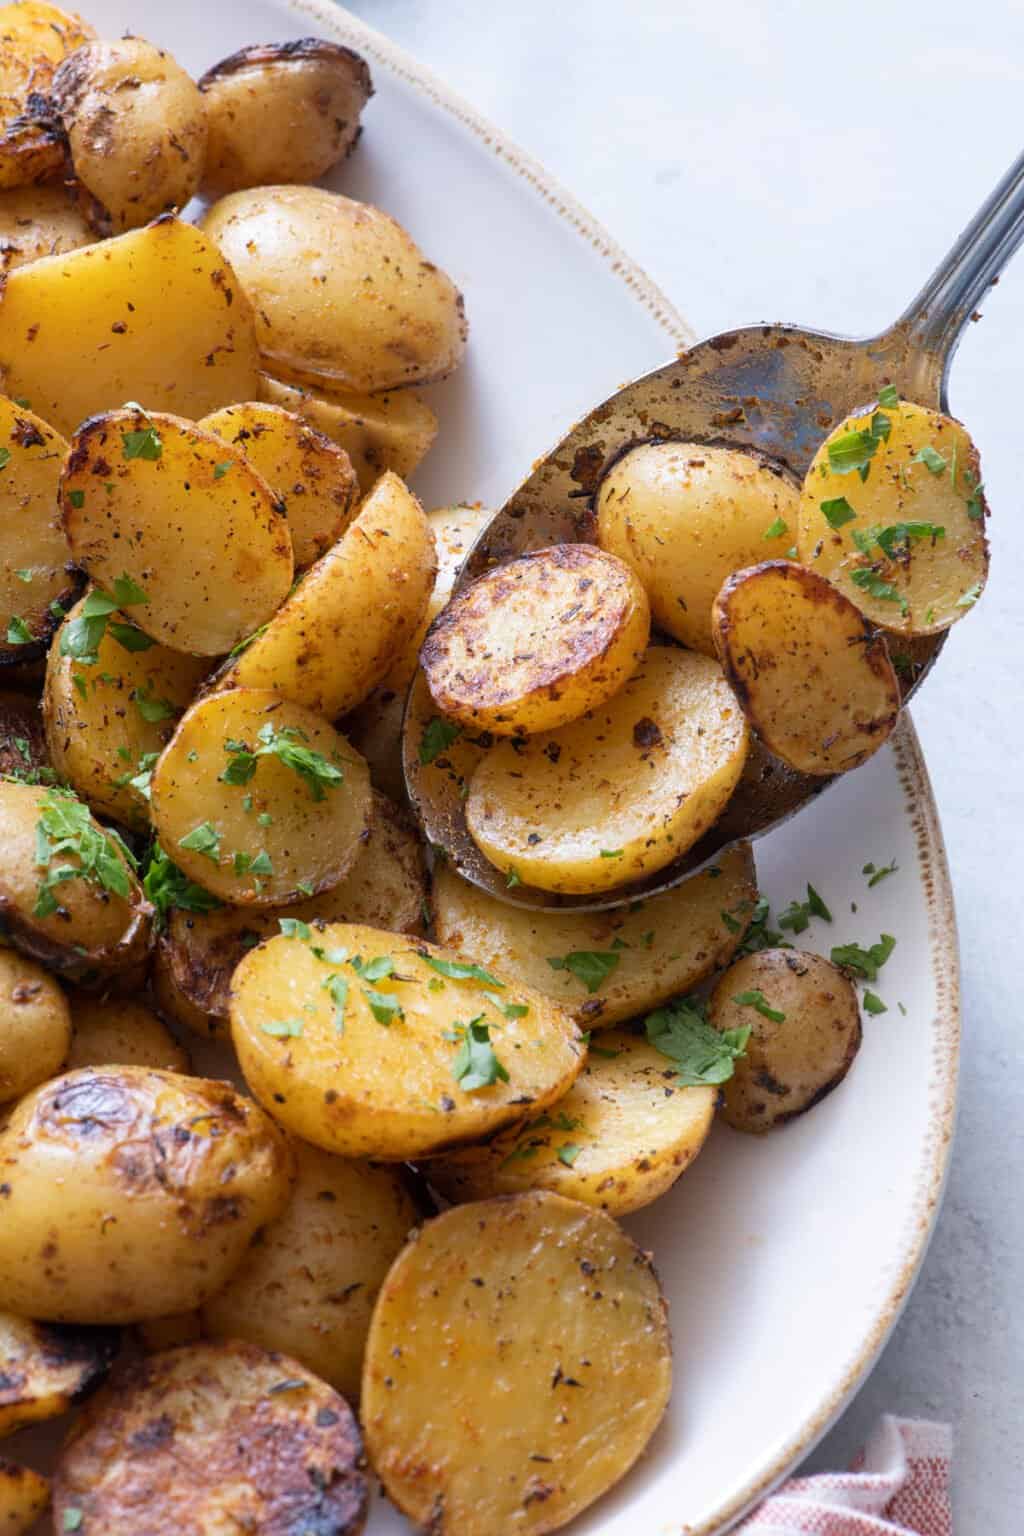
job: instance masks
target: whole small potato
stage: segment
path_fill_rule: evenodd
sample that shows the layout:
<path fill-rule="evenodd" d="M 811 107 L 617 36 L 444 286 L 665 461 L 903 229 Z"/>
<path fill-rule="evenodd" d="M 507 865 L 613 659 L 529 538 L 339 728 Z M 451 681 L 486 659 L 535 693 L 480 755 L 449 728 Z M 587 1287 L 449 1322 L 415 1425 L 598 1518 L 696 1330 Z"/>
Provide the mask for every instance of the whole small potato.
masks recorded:
<path fill-rule="evenodd" d="M 141 38 L 89 43 L 77 50 L 61 65 L 53 79 L 52 101 L 66 134 L 75 178 L 86 191 L 86 214 L 100 234 L 120 233 L 141 226 L 170 208 L 183 208 L 198 189 L 205 155 L 207 130 L 204 100 L 194 82 L 167 52 Z"/>
<path fill-rule="evenodd" d="M 839 968 L 818 955 L 791 949 L 768 949 L 744 957 L 723 973 L 710 999 L 710 1020 L 718 1030 L 751 1029 L 745 1055 L 736 1061 L 733 1076 L 724 1086 L 723 1118 L 735 1129 L 754 1134 L 765 1132 L 806 1112 L 842 1082 L 860 1049 L 862 1030 L 857 994 L 851 982 Z"/>
<path fill-rule="evenodd" d="M 85 994 L 77 994 L 72 997 L 72 1038 L 67 1063 L 68 1070 L 89 1066 L 142 1066 L 183 1073 L 190 1072 L 190 1058 L 163 1022 L 145 1003 L 135 999 L 113 996 L 92 997 Z"/>
<path fill-rule="evenodd" d="M 253 1103 L 225 1084 L 142 1067 L 81 1068 L 50 1081 L 18 1102 L 0 1135 L 0 1180 L 4 1189 L 3 1220 L 0 1224 L 0 1306 L 46 1321 L 126 1323 L 182 1312 L 198 1306 L 228 1282 L 258 1228 L 278 1215 L 287 1202 L 293 1171 L 291 1149 L 271 1120 Z"/>
<path fill-rule="evenodd" d="M 17 267 L 46 256 L 64 254 L 92 243 L 95 237 L 82 213 L 61 184 L 44 184 L 0 191 L 0 272 L 6 273 Z"/>
<path fill-rule="evenodd" d="M 215 195 L 237 190 L 280 183 L 310 183 L 323 175 L 352 149 L 360 132 L 360 115 L 373 91 L 368 67 L 362 57 L 349 48 L 318 38 L 307 38 L 289 43 L 249 45 L 215 65 L 198 81 L 205 98 L 209 131 L 204 187 Z"/>
<path fill-rule="evenodd" d="M 70 1016 L 67 1001 L 56 980 L 38 964 L 12 950 L 0 949 L 0 1104 L 15 1099 L 60 1071 L 67 1057 L 71 1036 Z"/>

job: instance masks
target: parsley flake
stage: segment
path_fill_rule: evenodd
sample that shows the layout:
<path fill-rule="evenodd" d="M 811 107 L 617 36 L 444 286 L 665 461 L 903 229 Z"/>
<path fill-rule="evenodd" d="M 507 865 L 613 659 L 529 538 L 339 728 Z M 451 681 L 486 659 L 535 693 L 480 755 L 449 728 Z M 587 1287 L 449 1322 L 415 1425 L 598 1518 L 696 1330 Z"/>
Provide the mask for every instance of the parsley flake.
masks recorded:
<path fill-rule="evenodd" d="M 568 970 L 584 985 L 589 993 L 594 994 L 617 968 L 620 961 L 620 953 L 616 951 L 573 951 L 563 956 L 547 957 L 547 962 L 554 971 Z"/>
<path fill-rule="evenodd" d="M 132 698 L 142 719 L 148 723 L 158 723 L 174 717 L 178 712 L 175 705 L 166 699 L 153 697 L 146 689 L 135 689 L 132 694 Z"/>
<path fill-rule="evenodd" d="M 72 792 L 55 788 L 48 791 L 42 801 L 36 829 L 36 863 L 47 870 L 39 889 L 33 915 L 40 917 L 50 916 L 58 910 L 59 904 L 53 892 L 58 885 L 74 879 L 82 879 L 124 899 L 129 898 L 131 891 L 130 874 L 125 862 L 135 862 L 116 834 L 105 832 L 92 818 L 88 808 Z M 59 854 L 70 854 L 77 858 L 78 864 L 52 864 Z"/>
<path fill-rule="evenodd" d="M 878 971 L 887 961 L 896 945 L 896 940 L 892 935 L 882 934 L 878 942 L 866 948 L 854 943 L 833 947 L 830 954 L 832 963 L 868 981 L 877 981 Z"/>
<path fill-rule="evenodd" d="M 732 1001 L 737 1005 L 743 1007 L 752 1007 L 762 1016 L 776 1023 L 784 1022 L 786 1018 L 786 1013 L 770 1007 L 761 989 L 752 989 L 733 996 Z"/>
<path fill-rule="evenodd" d="M 510 1075 L 495 1053 L 490 1042 L 489 1027 L 480 1016 L 464 1026 L 457 1023 L 454 1027 L 455 1036 L 461 1043 L 452 1064 L 452 1075 L 464 1092 L 471 1093 L 490 1086 L 499 1081 L 508 1083 Z"/>
<path fill-rule="evenodd" d="M 344 1019 L 349 987 L 348 981 L 335 973 L 331 973 L 321 984 L 322 988 L 328 992 L 334 1005 L 334 1025 L 335 1033 L 340 1036 L 344 1034 Z"/>
<path fill-rule="evenodd" d="M 932 475 L 939 476 L 945 473 L 949 461 L 930 444 L 923 446 L 920 451 L 911 458 L 910 464 L 922 463 Z"/>
<path fill-rule="evenodd" d="M 312 930 L 308 924 L 301 920 L 290 918 L 279 918 L 279 927 L 281 935 L 288 938 L 309 941 L 312 937 Z"/>
<path fill-rule="evenodd" d="M 383 993 L 378 990 L 365 986 L 361 989 L 376 1021 L 386 1026 L 390 1025 L 393 1019 L 404 1020 L 404 1011 L 397 998 L 391 994 Z"/>
<path fill-rule="evenodd" d="M 494 992 L 484 991 L 483 995 L 505 1018 L 510 1020 L 526 1016 L 529 1012 L 529 1005 L 507 1002 Z"/>
<path fill-rule="evenodd" d="M 36 638 L 32 633 L 24 619 L 17 615 L 12 615 L 9 621 L 6 634 L 7 644 L 18 646 L 33 643 Z"/>
<path fill-rule="evenodd" d="M 888 1012 L 887 1006 L 871 989 L 866 989 L 863 998 L 863 1005 L 866 1012 L 872 1015 L 879 1015 Z"/>
<path fill-rule="evenodd" d="M 223 461 L 214 465 L 213 476 L 215 480 L 220 480 L 230 471 L 235 461 Z"/>
<path fill-rule="evenodd" d="M 881 601 L 896 602 L 904 615 L 909 611 L 909 606 L 905 598 L 894 585 L 885 581 L 873 569 L 861 568 L 851 572 L 851 579 L 854 584 L 869 595 Z"/>
<path fill-rule="evenodd" d="M 894 858 L 888 865 L 877 867 L 872 863 L 866 864 L 861 873 L 868 877 L 868 887 L 872 888 L 890 875 L 898 871 L 899 867 Z"/>
<path fill-rule="evenodd" d="M 261 1031 L 275 1038 L 284 1038 L 301 1037 L 304 1032 L 304 1021 L 300 1018 L 292 1018 L 260 1024 Z"/>
<path fill-rule="evenodd" d="M 160 844 L 155 842 L 143 881 L 144 893 L 156 910 L 158 928 L 165 925 L 168 912 L 173 908 L 202 913 L 219 909 L 222 904 L 216 897 L 189 879 L 170 859 Z"/>
<path fill-rule="evenodd" d="M 559 1162 L 571 1168 L 582 1150 L 580 1146 L 572 1143 L 565 1143 L 558 1150 L 557 1155 Z"/>
<path fill-rule="evenodd" d="M 838 497 L 824 500 L 820 504 L 820 510 L 832 529 L 837 530 L 856 518 L 856 513 L 845 497 Z"/>
<path fill-rule="evenodd" d="M 504 989 L 505 984 L 486 970 L 474 964 L 443 960 L 426 954 L 424 957 L 428 966 L 442 976 L 451 980 L 475 980 L 499 989 Z"/>
<path fill-rule="evenodd" d="M 208 820 L 199 824 L 179 840 L 178 846 L 190 851 L 194 851 L 207 858 L 214 864 L 220 864 L 220 835 Z"/>
<path fill-rule="evenodd" d="M 788 526 L 785 520 L 779 515 L 765 530 L 762 536 L 763 540 L 768 541 L 785 536 L 788 532 Z"/>
<path fill-rule="evenodd" d="M 435 715 L 424 728 L 418 748 L 418 755 L 420 763 L 425 766 L 433 762 L 461 735 L 462 727 Z"/>
<path fill-rule="evenodd" d="M 885 386 L 879 390 L 877 398 L 879 406 L 889 408 L 893 408 L 898 406 L 900 402 L 900 397 L 895 387 L 891 384 Z"/>
<path fill-rule="evenodd" d="M 123 452 L 126 461 L 137 459 L 156 461 L 162 457 L 163 449 L 162 439 L 154 425 L 151 423 L 143 429 L 122 432 Z"/>
<path fill-rule="evenodd" d="M 661 1053 L 676 1063 L 678 1083 L 682 1086 L 716 1085 L 728 1081 L 733 1075 L 735 1059 L 744 1055 L 751 1030 L 746 1026 L 736 1030 L 718 1031 L 708 1022 L 704 1004 L 693 998 L 685 998 L 649 1014 L 645 1021 L 646 1036 L 650 1044 Z"/>

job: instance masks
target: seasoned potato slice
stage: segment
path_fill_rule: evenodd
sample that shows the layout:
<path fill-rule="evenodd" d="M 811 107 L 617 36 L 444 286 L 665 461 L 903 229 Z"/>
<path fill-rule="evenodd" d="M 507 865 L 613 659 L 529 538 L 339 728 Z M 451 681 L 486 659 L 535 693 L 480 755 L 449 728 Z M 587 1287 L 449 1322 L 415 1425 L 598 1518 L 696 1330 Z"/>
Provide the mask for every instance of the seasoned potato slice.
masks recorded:
<path fill-rule="evenodd" d="M 356 862 L 369 818 L 371 793 L 367 766 L 341 735 L 317 716 L 272 694 L 254 689 L 234 689 L 202 699 L 188 710 L 154 770 L 151 788 L 152 819 L 160 840 L 172 859 L 189 877 L 222 900 L 240 905 L 274 905 L 330 890 L 340 882 Z"/>
<path fill-rule="evenodd" d="M 382 678 L 415 633 L 429 601 L 437 568 L 433 535 L 420 504 L 395 474 L 384 475 L 338 543 L 311 568 L 270 622 L 223 671 L 217 686 L 267 689 L 330 718 L 336 718 L 362 701 Z"/>
<path fill-rule="evenodd" d="M 769 750 L 792 768 L 810 774 L 827 775 L 851 770 L 882 746 L 895 725 L 901 702 L 899 685 L 884 639 L 869 625 L 856 607 L 823 577 L 792 562 L 771 561 L 731 576 L 716 598 L 714 620 L 722 664 L 747 717 Z"/>
<path fill-rule="evenodd" d="M 650 610 L 644 590 L 628 566 L 616 558 L 586 544 L 566 544 L 532 552 L 486 573 L 452 599 L 434 622 L 421 650 L 421 661 L 432 696 L 443 714 L 463 725 L 508 736 L 554 730 L 599 707 L 618 692 L 642 661 L 650 638 Z"/>
<path fill-rule="evenodd" d="M 15 1099 L 60 1071 L 68 1055 L 71 1038 L 71 1020 L 67 1001 L 57 981 L 36 962 L 11 949 L 0 949 L 0 1105 Z"/>
<path fill-rule="evenodd" d="M 710 999 L 709 1017 L 718 1030 L 751 1029 L 745 1055 L 736 1060 L 733 1075 L 724 1086 L 724 1119 L 737 1130 L 757 1134 L 782 1124 L 809 1110 L 843 1081 L 861 1047 L 862 1031 L 858 999 L 851 981 L 837 966 L 817 955 L 790 949 L 766 949 L 741 958 L 722 975 Z"/>
<path fill-rule="evenodd" d="M 654 873 L 692 846 L 722 811 L 742 771 L 749 741 L 743 714 L 715 661 L 674 647 L 651 646 L 639 670 L 612 700 L 562 730 L 517 741 L 499 743 L 484 756 L 471 781 L 465 812 L 471 835 L 486 857 L 502 871 L 540 889 L 577 893 L 600 892 Z"/>
<path fill-rule="evenodd" d="M 320 380 L 315 390 L 309 386 L 279 380 L 264 372 L 260 374 L 260 397 L 299 414 L 341 446 L 347 452 L 363 493 L 368 494 L 379 477 L 389 469 L 407 480 L 428 452 L 438 432 L 438 418 L 426 401 L 410 389 L 371 395 L 335 390 Z"/>
<path fill-rule="evenodd" d="M 603 912 L 537 911 L 513 906 L 484 893 L 442 863 L 434 871 L 432 904 L 437 941 L 484 966 L 520 978 L 570 1011 L 582 1029 L 600 1028 L 635 1016 L 672 997 L 690 990 L 730 959 L 741 943 L 757 898 L 756 873 L 748 843 L 723 852 L 716 865 L 663 894 Z"/>
<path fill-rule="evenodd" d="M 0 783 L 0 908 L 10 939 L 20 949 L 71 980 L 92 981 L 137 967 L 149 952 L 152 912 L 120 841 L 98 826 L 82 803 L 64 790 L 4 781 Z M 44 846 L 50 850 L 49 858 L 42 858 Z"/>
<path fill-rule="evenodd" d="M 54 67 L 45 58 L 28 56 L 5 42 L 0 47 L 0 189 L 12 189 L 22 187 L 60 175 L 64 154 L 59 128 L 47 111 L 45 94 L 51 82 Z"/>
<path fill-rule="evenodd" d="M 68 1070 L 92 1066 L 138 1066 L 188 1074 L 192 1065 L 188 1054 L 153 1011 L 141 1001 L 114 996 L 91 997 L 79 993 L 72 1001 L 72 1039 L 67 1061 Z"/>
<path fill-rule="evenodd" d="M 22 693 L 0 691 L 0 775 L 18 778 L 27 783 L 52 782 L 54 777 L 47 749 L 41 709 L 37 700 Z M 6 672 L 3 681 L 8 681 Z"/>
<path fill-rule="evenodd" d="M 204 418 L 199 427 L 237 446 L 260 475 L 268 482 L 287 516 L 296 566 L 303 567 L 318 559 L 339 538 L 358 510 L 359 486 L 347 455 L 335 442 L 293 412 L 258 401 L 227 407 Z"/>
<path fill-rule="evenodd" d="M 119 1337 L 114 1329 L 59 1326 L 28 1321 L 7 1312 L 0 1312 L 0 1436 L 7 1436 L 32 1423 L 47 1420 L 63 1414 L 101 1380 L 117 1353 Z"/>
<path fill-rule="evenodd" d="M 351 49 L 316 37 L 280 44 L 258 44 L 246 47 L 215 65 L 198 82 L 204 95 L 209 131 L 204 186 L 215 195 L 251 187 L 313 182 L 322 176 L 352 149 L 360 131 L 359 118 L 372 92 L 370 72 L 363 58 Z"/>
<path fill-rule="evenodd" d="M 0 274 L 46 256 L 66 254 L 92 242 L 95 238 L 83 216 L 62 185 L 43 185 L 0 191 Z"/>
<path fill-rule="evenodd" d="M 144 1506 L 146 1536 L 237 1531 L 358 1536 L 365 1522 L 367 1490 L 359 1431 L 345 1400 L 292 1359 L 237 1342 L 189 1345 L 128 1366 L 88 1405 L 65 1450 L 54 1480 L 55 1529 L 76 1530 L 74 1510 L 84 1533 L 101 1532 L 106 1536 L 140 1536 L 139 1512 Z"/>
<path fill-rule="evenodd" d="M 720 585 L 733 571 L 782 554 L 795 542 L 799 491 L 771 462 L 739 449 L 678 442 L 656 442 L 639 445 L 617 460 L 600 485 L 596 503 L 598 543 L 633 568 L 648 594 L 655 624 L 689 647 L 714 656 L 711 608 Z"/>
<path fill-rule="evenodd" d="M 0 8 L 0 44 L 27 58 L 42 58 L 55 65 L 61 63 L 66 56 L 96 36 L 95 29 L 79 15 L 40 0 L 13 0 Z"/>
<path fill-rule="evenodd" d="M 87 597 L 70 611 L 49 653 L 44 698 L 46 737 L 54 768 L 96 812 L 140 830 L 148 826 L 149 801 L 144 787 L 146 776 L 209 668 L 209 662 L 159 645 L 128 621 L 130 612 L 110 614 L 97 643 L 82 662 L 82 647 L 90 645 Z"/>
<path fill-rule="evenodd" d="M 59 621 L 58 615 L 73 599 L 83 583 L 70 568 L 71 552 L 61 521 L 57 496 L 62 461 L 68 445 L 46 422 L 12 400 L 0 395 L 0 657 L 0 665 L 19 663 L 41 654 Z"/>
<path fill-rule="evenodd" d="M 197 228 L 168 217 L 114 240 L 34 262 L 9 273 L 0 298 L 0 385 L 9 396 L 29 399 L 34 410 L 67 436 L 89 415 L 137 400 L 153 410 L 172 410 L 194 419 L 235 401 L 257 396 L 257 356 L 251 308 L 221 253 Z"/>
<path fill-rule="evenodd" d="M 278 936 L 247 955 L 233 974 L 230 1010 L 232 1036 L 247 1083 L 261 1103 L 289 1130 L 329 1152 L 397 1161 L 420 1156 L 487 1135 L 560 1099 L 580 1071 L 584 1049 L 571 1018 L 541 994 L 462 964 L 445 950 L 363 925 L 334 924 L 312 930 L 309 940 Z"/>
<path fill-rule="evenodd" d="M 289 1195 L 293 1166 L 286 1140 L 263 1111 L 227 1084 L 139 1067 L 110 1065 L 73 1071 L 46 1083 L 17 1103 L 0 1134 L 0 1174 L 7 1190 L 0 1234 L 0 1306 L 48 1320 L 89 1323 L 126 1323 L 188 1310 L 222 1288 L 238 1265 L 257 1229 L 282 1211 Z"/>
<path fill-rule="evenodd" d="M 876 403 L 844 419 L 823 442 L 809 468 L 800 502 L 797 544 L 800 561 L 829 580 L 873 622 L 904 635 L 935 635 L 963 617 L 980 595 L 988 575 L 988 548 L 984 525 L 986 513 L 978 451 L 960 422 L 923 406 L 900 400 L 880 408 Z"/>
<path fill-rule="evenodd" d="M 419 1525 L 465 1536 L 554 1531 L 615 1484 L 641 1454 L 665 1411 L 671 1387 L 671 1355 L 665 1304 L 651 1263 L 610 1216 L 547 1191 L 459 1206 L 428 1223 L 397 1259 L 380 1293 L 371 1326 L 363 1380 L 362 1417 L 371 1461 L 393 1502 Z"/>
<path fill-rule="evenodd" d="M 0 1458 L 0 1536 L 25 1536 L 45 1510 L 50 1500 L 49 1483 L 43 1475 L 31 1469 Z"/>
<path fill-rule="evenodd" d="M 254 308 L 260 353 L 271 371 L 315 385 L 323 378 L 346 390 L 371 393 L 446 377 L 460 362 L 467 342 L 462 298 L 448 277 L 426 258 L 403 227 L 379 209 L 316 187 L 275 186 L 231 193 L 210 207 L 201 225 L 234 269 Z"/>
<path fill-rule="evenodd" d="M 420 1214 L 401 1171 L 338 1158 L 301 1142 L 296 1142 L 297 1184 L 285 1212 L 259 1235 L 228 1286 L 202 1308 L 202 1326 L 207 1337 L 238 1338 L 292 1356 L 354 1403 L 358 1401 L 365 1343 L 376 1293 Z"/>

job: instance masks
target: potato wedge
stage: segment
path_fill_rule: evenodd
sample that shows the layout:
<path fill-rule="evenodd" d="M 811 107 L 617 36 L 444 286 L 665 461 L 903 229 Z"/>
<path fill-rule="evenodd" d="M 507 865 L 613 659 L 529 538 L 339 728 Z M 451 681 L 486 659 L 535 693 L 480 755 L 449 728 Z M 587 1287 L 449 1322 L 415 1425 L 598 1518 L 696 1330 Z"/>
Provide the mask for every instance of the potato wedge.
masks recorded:
<path fill-rule="evenodd" d="M 66 998 L 55 978 L 34 961 L 12 949 L 0 949 L 0 1105 L 15 1099 L 59 1073 L 68 1055 L 71 1039 L 71 1018 Z"/>
<path fill-rule="evenodd" d="M 429 602 L 437 568 L 433 535 L 421 506 L 396 475 L 384 475 L 338 543 L 311 568 L 265 628 L 220 673 L 214 686 L 272 689 L 282 697 L 333 719 L 356 707 L 382 679 L 415 633 Z"/>
<path fill-rule="evenodd" d="M 886 741 L 896 722 L 901 703 L 900 687 L 883 638 L 870 626 L 856 607 L 823 577 L 790 561 L 771 561 L 730 576 L 716 599 L 714 615 L 718 648 L 726 674 L 747 717 L 768 749 L 790 767 L 809 774 L 826 775 L 848 771 L 871 756 Z"/>
<path fill-rule="evenodd" d="M 292 1359 L 237 1342 L 189 1345 L 128 1366 L 89 1404 L 63 1454 L 54 1481 L 55 1530 L 80 1530 L 105 1536 L 140 1536 L 139 1511 L 144 1504 L 146 1536 L 237 1531 L 355 1536 L 363 1530 L 368 1496 L 359 1430 L 346 1401 Z"/>
<path fill-rule="evenodd" d="M 458 1206 L 428 1223 L 400 1255 L 381 1290 L 371 1326 L 363 1380 L 362 1417 L 371 1461 L 392 1501 L 419 1525 L 465 1536 L 554 1531 L 615 1484 L 641 1454 L 666 1410 L 671 1384 L 671 1355 L 665 1304 L 651 1261 L 608 1215 L 546 1191 Z"/>
<path fill-rule="evenodd" d="M 808 469 L 800 502 L 797 543 L 800 562 L 831 581 L 869 620 L 903 636 L 939 634 L 965 615 L 981 595 L 988 574 L 987 513 L 978 452 L 965 429 L 953 418 L 905 400 L 887 401 L 883 410 L 877 402 L 845 418 L 825 439 Z"/>
<path fill-rule="evenodd" d="M 321 380 L 316 387 L 279 380 L 264 372 L 260 374 L 260 398 L 299 414 L 341 446 L 348 454 L 363 494 L 368 494 L 379 477 L 389 469 L 407 481 L 431 447 L 438 431 L 438 418 L 427 402 L 410 389 L 372 395 L 338 391 Z"/>
<path fill-rule="evenodd" d="M 28 1321 L 7 1312 L 0 1312 L 0 1438 L 12 1434 L 30 1424 L 61 1416 L 98 1384 L 114 1361 L 120 1339 L 115 1329 L 59 1326 Z"/>
<path fill-rule="evenodd" d="M 47 749 L 41 709 L 36 699 L 17 692 L 0 691 L 0 776 L 17 778 L 26 783 L 52 783 L 55 778 Z M 3 681 L 8 681 L 6 672 Z"/>
<path fill-rule="evenodd" d="M 691 989 L 731 959 L 744 937 L 757 896 L 756 872 L 749 843 L 725 851 L 714 866 L 664 894 L 607 911 L 536 911 L 502 902 L 465 881 L 445 863 L 434 870 L 432 902 L 437 941 L 488 968 L 520 979 L 569 1010 L 582 1029 L 602 1028 L 637 1015 Z"/>
<path fill-rule="evenodd" d="M 233 974 L 230 1009 L 231 1033 L 246 1081 L 257 1098 L 289 1130 L 323 1149 L 346 1156 L 398 1161 L 421 1156 L 488 1135 L 560 1099 L 580 1071 L 585 1049 L 569 1016 L 540 994 L 465 965 L 440 948 L 362 925 L 332 924 L 310 930 L 310 939 L 277 936 L 248 954 Z"/>
<path fill-rule="evenodd" d="M 421 1214 L 401 1171 L 338 1158 L 301 1142 L 296 1142 L 297 1182 L 286 1210 L 259 1235 L 228 1286 L 202 1308 L 202 1327 L 207 1338 L 235 1338 L 292 1356 L 355 1404 L 358 1400 L 364 1350 L 373 1305 L 383 1280 Z"/>
<path fill-rule="evenodd" d="M 305 567 L 321 557 L 341 535 L 358 512 L 359 487 L 347 454 L 332 440 L 296 414 L 275 406 L 256 401 L 227 407 L 202 419 L 200 428 L 234 444 L 272 488 L 287 517 L 296 567 Z"/>
<path fill-rule="evenodd" d="M 8 42 L 0 45 L 0 189 L 16 189 L 59 176 L 64 159 L 61 131 L 46 108 L 46 95 L 53 76 L 53 65 L 44 58 L 19 52 Z"/>
<path fill-rule="evenodd" d="M 127 1323 L 192 1309 L 227 1283 L 258 1228 L 278 1215 L 288 1200 L 293 1172 L 292 1153 L 276 1125 L 254 1104 L 226 1084 L 131 1065 L 80 1069 L 52 1080 L 19 1101 L 0 1132 L 0 1173 L 6 1189 L 3 1222 L 0 1226 L 0 1307 L 58 1322 Z"/>
<path fill-rule="evenodd" d="M 29 59 L 43 58 L 56 66 L 73 51 L 95 38 L 95 29 L 79 15 L 40 0 L 13 0 L 0 8 L 0 44 Z"/>
<path fill-rule="evenodd" d="M 790 949 L 766 949 L 741 958 L 721 976 L 710 999 L 709 1018 L 718 1030 L 751 1029 L 745 1055 L 735 1062 L 733 1075 L 724 1085 L 723 1118 L 736 1129 L 758 1135 L 805 1113 L 840 1084 L 847 1074 L 859 1050 L 863 1036 L 856 988 L 840 968 L 816 954 Z"/>
<path fill-rule="evenodd" d="M 369 817 L 371 793 L 367 766 L 340 734 L 317 716 L 272 694 L 254 689 L 233 689 L 202 699 L 188 710 L 152 773 L 151 800 L 152 821 L 163 846 L 188 877 L 222 900 L 239 905 L 277 905 L 333 889 L 357 862 Z"/>
<path fill-rule="evenodd" d="M 562 730 L 493 746 L 474 771 L 466 803 L 467 824 L 474 841 L 495 867 L 543 890 L 579 893 L 604 891 L 654 873 L 692 846 L 722 811 L 742 771 L 749 737 L 740 707 L 715 661 L 674 647 L 652 646 L 637 672 L 612 700 Z"/>
<path fill-rule="evenodd" d="M 569 544 L 533 551 L 484 574 L 453 598 L 435 620 L 423 644 L 420 658 L 431 694 L 442 713 L 464 726 L 508 736 L 555 730 L 604 705 L 627 682 L 643 660 L 650 636 L 650 611 L 646 594 L 630 568 L 617 558 L 586 544 Z"/>
<path fill-rule="evenodd" d="M 0 274 L 5 274 L 18 267 L 46 256 L 63 255 L 91 243 L 95 237 L 84 217 L 62 185 L 46 184 L 0 191 Z"/>
<path fill-rule="evenodd" d="M 61 521 L 57 496 L 62 461 L 68 445 L 47 423 L 14 401 L 0 395 L 0 657 L 0 666 L 21 663 L 43 654 L 58 623 L 61 609 L 68 607 L 82 587 L 82 579 L 71 568 L 72 555 Z"/>
<path fill-rule="evenodd" d="M 48 1506 L 50 1499 L 50 1486 L 45 1476 L 29 1468 L 0 1458 L 0 1536 L 26 1536 Z"/>
<path fill-rule="evenodd" d="M 462 297 L 447 276 L 423 254 L 403 227 L 379 209 L 320 188 L 300 186 L 272 186 L 229 194 L 208 209 L 201 226 L 232 266 L 255 311 L 258 346 L 268 369 L 317 388 L 322 378 L 349 392 L 377 392 L 443 378 L 462 360 L 467 336 Z"/>
<path fill-rule="evenodd" d="M 53 767 L 98 814 L 108 816 L 136 830 L 146 830 L 150 821 L 145 778 L 209 669 L 209 662 L 157 644 L 129 621 L 132 610 L 110 613 L 97 642 L 89 627 L 87 597 L 70 610 L 49 653 L 43 704 L 47 742 Z M 100 630 L 102 620 L 92 623 L 92 630 Z"/>
<path fill-rule="evenodd" d="M 159 1017 L 143 1001 L 107 995 L 99 997 L 76 994 L 71 1001 L 72 1036 L 67 1061 L 67 1070 L 96 1066 L 137 1066 L 187 1074 L 191 1071 L 190 1058 Z"/>
<path fill-rule="evenodd" d="M 655 624 L 687 646 L 715 656 L 710 610 L 722 581 L 736 570 L 784 553 L 795 540 L 799 491 L 772 461 L 736 448 L 666 441 L 638 445 L 616 461 L 601 483 L 596 500 L 598 544 L 630 565 L 647 591 Z"/>
<path fill-rule="evenodd" d="M 360 115 L 374 89 L 365 59 L 349 48 L 315 37 L 281 44 L 257 44 L 242 49 L 207 70 L 198 83 L 204 96 L 209 132 L 203 187 L 214 195 L 254 187 L 317 181 L 353 148 L 360 131 Z"/>
<path fill-rule="evenodd" d="M 196 419 L 226 404 L 257 396 L 257 355 L 251 308 L 220 251 L 196 228 L 170 217 L 116 239 L 38 261 L 9 273 L 0 298 L 0 386 L 11 397 L 29 399 L 32 409 L 67 436 L 88 416 L 136 400 L 153 410 L 169 410 Z"/>

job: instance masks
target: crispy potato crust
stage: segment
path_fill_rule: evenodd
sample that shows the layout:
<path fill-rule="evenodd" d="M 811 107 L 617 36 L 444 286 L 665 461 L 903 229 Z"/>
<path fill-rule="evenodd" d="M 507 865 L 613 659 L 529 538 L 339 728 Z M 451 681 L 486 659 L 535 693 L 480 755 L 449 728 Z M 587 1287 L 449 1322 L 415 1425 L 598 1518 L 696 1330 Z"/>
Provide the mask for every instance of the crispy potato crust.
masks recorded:
<path fill-rule="evenodd" d="M 97 1385 L 112 1363 L 119 1347 L 119 1335 L 115 1329 L 68 1327 L 27 1321 L 10 1313 L 0 1311 L 0 1436 L 7 1436 L 32 1423 L 58 1417 Z"/>
<path fill-rule="evenodd" d="M 46 96 L 52 81 L 54 65 L 47 58 L 29 52 L 12 40 L 4 39 L 0 44 L 0 189 L 18 189 L 59 175 L 64 159 L 62 136 L 47 107 Z"/>

